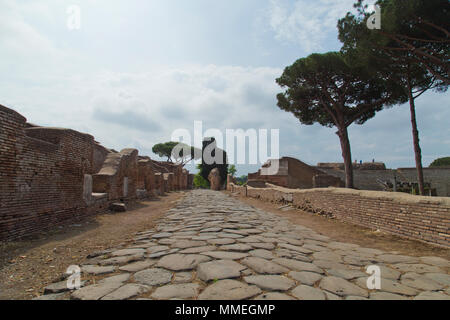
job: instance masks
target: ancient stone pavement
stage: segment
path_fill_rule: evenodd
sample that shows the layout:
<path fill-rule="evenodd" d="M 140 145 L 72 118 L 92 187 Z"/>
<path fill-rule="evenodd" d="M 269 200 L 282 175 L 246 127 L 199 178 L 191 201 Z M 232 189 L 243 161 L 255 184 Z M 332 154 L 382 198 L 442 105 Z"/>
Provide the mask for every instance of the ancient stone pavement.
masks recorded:
<path fill-rule="evenodd" d="M 82 266 L 83 277 L 95 275 L 102 279 L 94 283 L 90 282 L 80 289 L 64 293 L 66 281 L 54 284 L 46 288 L 47 295 L 39 299 L 272 299 L 321 299 L 450 299 L 450 262 L 444 259 L 435 257 L 409 257 L 346 243 L 336 242 L 307 228 L 292 224 L 280 217 L 249 206 L 223 193 L 206 190 L 193 190 L 160 220 L 156 228 L 136 235 L 133 244 L 95 254 Z M 369 264 L 381 267 L 381 290 L 368 290 L 366 268 Z"/>

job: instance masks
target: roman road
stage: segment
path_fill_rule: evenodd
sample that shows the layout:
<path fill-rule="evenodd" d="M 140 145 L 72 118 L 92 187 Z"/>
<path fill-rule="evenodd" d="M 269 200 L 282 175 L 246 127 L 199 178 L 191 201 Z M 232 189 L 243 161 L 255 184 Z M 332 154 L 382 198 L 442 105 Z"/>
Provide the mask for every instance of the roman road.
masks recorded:
<path fill-rule="evenodd" d="M 37 299 L 225 299 L 312 299 L 316 300 L 355 299 L 450 299 L 450 264 L 448 260 L 436 257 L 411 257 L 335 241 L 308 228 L 293 224 L 283 218 L 247 205 L 224 193 L 207 190 L 194 190 L 187 193 L 185 197 L 158 222 L 155 228 L 135 235 L 131 244 L 92 254 L 81 267 L 82 279 L 98 279 L 95 283 L 91 280 L 78 290 L 67 291 L 66 280 L 46 287 L 46 295 Z M 372 274 L 366 273 L 368 266 Z"/>

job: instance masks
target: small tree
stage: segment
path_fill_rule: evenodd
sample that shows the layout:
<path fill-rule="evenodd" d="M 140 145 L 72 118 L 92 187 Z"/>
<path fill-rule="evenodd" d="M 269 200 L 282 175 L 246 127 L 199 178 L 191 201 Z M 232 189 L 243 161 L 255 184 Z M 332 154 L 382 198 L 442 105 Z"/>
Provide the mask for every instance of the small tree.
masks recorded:
<path fill-rule="evenodd" d="M 209 181 L 204 178 L 202 174 L 202 172 L 203 168 L 201 164 L 199 164 L 198 163 L 197 168 L 199 171 L 194 177 L 193 183 L 195 188 L 207 189 L 211 186 L 210 185 Z"/>
<path fill-rule="evenodd" d="M 189 146 L 183 143 L 175 142 L 167 142 L 165 143 L 160 143 L 153 146 L 152 151 L 156 154 L 161 157 L 166 157 L 168 162 L 178 164 L 185 166 L 189 161 L 200 158 L 201 151 L 191 146 Z"/>
<path fill-rule="evenodd" d="M 440 158 L 435 160 L 431 163 L 429 167 L 432 168 L 448 166 L 450 167 L 450 157 L 443 157 L 445 158 Z"/>
<path fill-rule="evenodd" d="M 286 88 L 285 92 L 278 94 L 278 107 L 295 115 L 302 124 L 310 125 L 318 123 L 324 126 L 337 128 L 337 134 L 340 140 L 342 155 L 344 161 L 346 178 L 346 188 L 353 188 L 353 171 L 350 145 L 347 128 L 353 123 L 362 124 L 374 116 L 376 112 L 383 109 L 383 105 L 388 104 L 394 99 L 394 95 L 385 91 L 386 81 L 369 72 L 367 68 L 353 67 L 347 64 L 342 54 L 338 52 L 330 52 L 325 54 L 314 54 L 298 60 L 291 66 L 287 67 L 281 77 L 276 80 L 281 87 Z"/>
<path fill-rule="evenodd" d="M 234 177 L 237 171 L 236 167 L 234 166 L 236 165 L 230 165 L 228 169 L 228 174 L 229 174 L 233 177 Z"/>

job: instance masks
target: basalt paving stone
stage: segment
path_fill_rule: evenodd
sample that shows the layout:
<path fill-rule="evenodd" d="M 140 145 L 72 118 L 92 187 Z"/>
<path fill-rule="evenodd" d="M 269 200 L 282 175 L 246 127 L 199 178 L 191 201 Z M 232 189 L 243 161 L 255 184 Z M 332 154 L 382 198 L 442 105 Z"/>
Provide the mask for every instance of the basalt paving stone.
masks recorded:
<path fill-rule="evenodd" d="M 442 273 L 443 271 L 441 268 L 424 264 L 414 264 L 403 263 L 399 264 L 396 264 L 392 265 L 392 267 L 402 272 L 406 272 L 425 273 Z"/>
<path fill-rule="evenodd" d="M 170 248 L 167 246 L 154 246 L 152 247 L 151 247 L 147 249 L 147 253 L 151 254 L 160 252 L 169 250 Z"/>
<path fill-rule="evenodd" d="M 66 296 L 66 293 L 59 293 L 55 294 L 47 294 L 31 299 L 34 300 L 42 300 L 46 301 L 61 300 L 65 300 Z"/>
<path fill-rule="evenodd" d="M 445 286 L 434 281 L 430 279 L 422 277 L 417 277 L 419 278 L 411 279 L 407 279 L 401 280 L 401 283 L 409 287 L 417 289 L 421 291 L 436 291 L 441 290 L 445 288 Z"/>
<path fill-rule="evenodd" d="M 304 285 L 300 285 L 291 291 L 291 294 L 295 297 L 300 300 L 325 300 L 326 298 L 325 294 L 319 289 L 310 286 Z"/>
<path fill-rule="evenodd" d="M 417 263 L 419 262 L 419 258 L 401 255 L 389 254 L 383 254 L 377 256 L 377 259 L 381 261 L 389 264 L 406 263 L 410 264 Z"/>
<path fill-rule="evenodd" d="M 314 252 L 327 251 L 329 251 L 329 248 L 322 246 L 314 244 L 310 244 L 306 242 L 305 243 L 302 247 L 310 250 Z"/>
<path fill-rule="evenodd" d="M 151 296 L 154 299 L 165 299 L 163 300 L 172 299 L 188 299 L 193 298 L 197 296 L 200 288 L 200 285 L 196 283 L 185 283 L 183 284 L 176 284 L 163 286 L 156 289 Z"/>
<path fill-rule="evenodd" d="M 314 251 L 311 250 L 300 246 L 289 244 L 284 243 L 280 243 L 279 246 L 281 248 L 287 249 L 287 250 L 299 252 L 305 254 L 310 254 L 314 252 Z"/>
<path fill-rule="evenodd" d="M 323 276 L 319 274 L 311 272 L 300 272 L 292 271 L 287 275 L 293 279 L 299 281 L 301 285 L 302 284 L 312 286 L 316 283 L 323 278 Z"/>
<path fill-rule="evenodd" d="M 143 253 L 146 251 L 143 249 L 120 249 L 122 250 L 118 250 L 111 253 L 114 256 L 123 256 L 139 254 Z"/>
<path fill-rule="evenodd" d="M 427 264 L 441 267 L 450 268 L 450 261 L 447 260 L 439 257 L 434 257 L 430 256 L 428 257 L 420 257 L 420 259 L 423 263 Z"/>
<path fill-rule="evenodd" d="M 247 236 L 249 237 L 245 237 L 237 238 L 237 241 L 243 243 L 248 243 L 263 242 L 263 241 L 262 237 L 256 236 Z"/>
<path fill-rule="evenodd" d="M 175 274 L 174 272 L 173 282 L 174 284 L 187 283 L 191 282 L 193 279 L 193 274 L 190 272 L 176 272 Z"/>
<path fill-rule="evenodd" d="M 381 273 L 381 277 L 384 279 L 388 279 L 395 280 L 399 279 L 401 274 L 399 271 L 383 265 L 378 265 L 378 266 L 380 269 Z"/>
<path fill-rule="evenodd" d="M 172 233 L 164 232 L 162 233 L 155 234 L 151 237 L 154 239 L 168 238 L 169 237 L 173 234 Z"/>
<path fill-rule="evenodd" d="M 324 290 L 328 291 L 339 296 L 355 296 L 368 297 L 369 295 L 368 291 L 363 289 L 360 287 L 344 279 L 332 276 L 328 276 L 323 278 L 320 283 L 319 287 Z"/>
<path fill-rule="evenodd" d="M 359 248 L 359 246 L 354 244 L 345 243 L 339 242 L 329 242 L 327 246 L 332 249 L 337 249 L 335 250 L 341 249 L 346 250 L 350 250 Z"/>
<path fill-rule="evenodd" d="M 207 256 L 203 255 L 193 254 L 175 254 L 166 256 L 162 257 L 157 264 L 157 266 L 170 270 L 177 271 L 183 271 L 195 269 L 200 263 L 206 262 L 211 260 L 211 258 Z"/>
<path fill-rule="evenodd" d="M 196 247 L 182 250 L 178 253 L 183 254 L 193 254 L 205 252 L 209 251 L 213 251 L 217 248 L 214 246 L 202 246 L 200 247 Z"/>
<path fill-rule="evenodd" d="M 287 268 L 275 263 L 268 260 L 256 257 L 249 257 L 242 260 L 241 263 L 260 274 L 280 274 L 285 273 L 289 271 Z"/>
<path fill-rule="evenodd" d="M 423 275 L 432 280 L 445 286 L 450 286 L 450 276 L 449 274 L 437 273 L 427 273 Z"/>
<path fill-rule="evenodd" d="M 303 245 L 304 243 L 303 241 L 296 239 L 292 238 L 282 237 L 279 242 L 294 246 L 296 246 L 298 247 Z M 306 250 L 308 249 L 304 249 L 302 250 Z M 311 253 L 310 251 L 309 253 Z"/>
<path fill-rule="evenodd" d="M 248 299 L 260 294 L 261 290 L 257 287 L 253 285 L 248 285 L 239 281 L 233 280 L 222 280 L 208 286 L 199 296 L 198 299 L 201 300 L 239 300 Z"/>
<path fill-rule="evenodd" d="M 211 228 L 201 229 L 201 232 L 218 232 L 222 230 L 224 228 L 218 227 L 209 227 Z"/>
<path fill-rule="evenodd" d="M 223 245 L 232 244 L 236 243 L 236 240 L 232 239 L 220 238 L 219 239 L 215 239 L 207 240 L 207 243 L 215 245 Z"/>
<path fill-rule="evenodd" d="M 211 262 L 201 263 L 197 268 L 197 274 L 198 278 L 204 281 L 208 281 L 212 280 L 223 279 L 237 278 L 241 276 L 241 271 L 247 268 L 242 265 L 234 261 L 230 260 L 216 260 Z"/>
<path fill-rule="evenodd" d="M 340 296 L 333 294 L 332 293 L 327 291 L 323 291 L 326 297 L 326 300 L 343 300 Z"/>
<path fill-rule="evenodd" d="M 207 252 L 202 252 L 202 255 L 205 255 L 216 259 L 231 260 L 239 260 L 248 256 L 248 254 L 247 253 L 237 252 L 217 251 L 211 251 Z"/>
<path fill-rule="evenodd" d="M 410 299 L 406 297 L 401 295 L 385 292 L 371 292 L 370 295 L 369 299 L 372 300 L 408 300 Z"/>
<path fill-rule="evenodd" d="M 143 260 L 145 261 L 141 261 L 135 262 L 121 267 L 118 269 L 122 271 L 133 272 L 137 272 L 148 268 L 152 266 L 156 263 L 156 260 Z"/>
<path fill-rule="evenodd" d="M 207 245 L 207 242 L 203 241 L 195 241 L 185 240 L 182 240 L 175 242 L 170 246 L 173 248 L 183 249 L 195 247 L 199 247 Z"/>
<path fill-rule="evenodd" d="M 246 244 L 254 248 L 259 249 L 271 250 L 275 249 L 275 245 L 271 243 L 259 243 L 249 242 Z"/>
<path fill-rule="evenodd" d="M 269 292 L 260 295 L 253 299 L 256 300 L 295 300 L 294 298 L 288 295 L 282 293 L 276 292 Z"/>
<path fill-rule="evenodd" d="M 262 249 L 257 249 L 249 252 L 250 255 L 252 256 L 261 258 L 266 259 L 274 259 L 278 257 L 276 256 L 270 251 Z"/>
<path fill-rule="evenodd" d="M 220 238 L 225 238 L 236 239 L 245 238 L 243 237 L 245 236 L 236 234 L 228 233 L 219 233 L 218 236 Z"/>
<path fill-rule="evenodd" d="M 71 298 L 77 300 L 98 300 L 122 286 L 124 282 L 125 282 L 130 278 L 130 274 L 122 274 L 122 275 L 106 278 L 100 281 L 98 284 L 90 285 L 75 291 L 72 293 Z"/>
<path fill-rule="evenodd" d="M 416 300 L 450 300 L 450 296 L 440 292 L 422 292 L 413 299 Z"/>
<path fill-rule="evenodd" d="M 166 270 L 159 268 L 150 268 L 152 269 L 148 269 L 140 271 L 134 274 L 134 280 L 137 282 L 145 285 L 152 286 L 162 285 L 170 282 L 172 278 L 172 273 Z"/>
<path fill-rule="evenodd" d="M 190 239 L 194 240 L 198 240 L 202 241 L 207 240 L 214 239 L 217 237 L 213 235 L 200 235 L 198 236 L 194 236 Z"/>
<path fill-rule="evenodd" d="M 346 295 L 345 300 L 369 300 L 368 298 L 357 296 L 347 296 Z"/>
<path fill-rule="evenodd" d="M 277 258 L 279 259 L 274 259 L 273 262 L 288 268 L 295 271 L 308 271 L 317 273 L 322 274 L 323 270 L 311 263 L 303 262 L 295 260 L 282 258 Z"/>
<path fill-rule="evenodd" d="M 380 292 L 385 292 L 403 295 L 406 296 L 414 296 L 418 294 L 419 290 L 402 284 L 398 281 L 387 279 L 383 279 L 382 277 L 381 282 L 381 287 Z M 368 277 L 363 277 L 365 278 L 359 278 L 355 280 L 355 283 L 362 288 L 367 288 L 367 283 Z"/>
<path fill-rule="evenodd" d="M 329 260 L 315 260 L 313 261 L 314 265 L 315 265 L 323 269 L 347 269 L 351 267 L 351 266 L 343 264 L 343 263 L 336 262 Z"/>
<path fill-rule="evenodd" d="M 101 300 L 122 300 L 129 299 L 133 297 L 138 296 L 149 291 L 150 291 L 151 288 L 147 286 L 138 284 L 131 283 L 123 286 L 101 298 Z"/>
<path fill-rule="evenodd" d="M 286 291 L 290 289 L 295 286 L 295 281 L 283 276 L 275 275 L 258 275 L 254 276 L 250 276 L 244 277 L 244 281 L 250 284 L 253 284 L 264 290 L 273 291 Z"/>
<path fill-rule="evenodd" d="M 327 270 L 328 275 L 339 277 L 344 279 L 349 280 L 355 279 L 366 276 L 367 275 L 363 272 L 358 270 L 338 269 L 329 269 L 331 270 Z"/>
<path fill-rule="evenodd" d="M 124 265 L 134 261 L 138 261 L 144 259 L 144 254 L 138 254 L 140 255 L 125 256 L 115 257 L 99 261 L 99 264 L 103 266 L 118 265 Z"/>
<path fill-rule="evenodd" d="M 320 251 L 322 252 L 317 252 L 312 254 L 313 259 L 316 260 L 328 260 L 334 262 L 342 262 L 342 257 L 335 253 L 330 251 Z"/>
<path fill-rule="evenodd" d="M 253 247 L 249 245 L 245 244 L 234 244 L 230 245 L 226 245 L 220 246 L 220 250 L 229 251 L 247 252 L 253 249 Z"/>

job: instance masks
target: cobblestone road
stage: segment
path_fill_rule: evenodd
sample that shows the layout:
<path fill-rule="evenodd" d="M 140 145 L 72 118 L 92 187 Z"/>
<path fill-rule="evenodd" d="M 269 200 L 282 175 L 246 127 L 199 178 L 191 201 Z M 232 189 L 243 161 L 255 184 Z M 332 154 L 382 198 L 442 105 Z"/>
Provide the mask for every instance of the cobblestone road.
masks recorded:
<path fill-rule="evenodd" d="M 289 223 L 286 219 L 249 206 L 223 193 L 206 190 L 196 190 L 191 192 L 157 224 L 155 229 L 137 234 L 132 245 L 94 254 L 82 267 L 83 277 L 95 275 L 103 279 L 94 284 L 90 283 L 76 291 L 66 292 L 66 281 L 53 284 L 46 288 L 47 295 L 39 299 L 271 299 L 312 299 L 316 300 L 357 299 L 450 299 L 450 262 L 438 257 L 413 257 L 394 254 L 347 243 L 336 242 L 307 228 Z M 366 268 L 371 265 L 379 266 L 381 271 L 381 290 L 368 290 Z"/>

